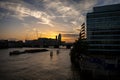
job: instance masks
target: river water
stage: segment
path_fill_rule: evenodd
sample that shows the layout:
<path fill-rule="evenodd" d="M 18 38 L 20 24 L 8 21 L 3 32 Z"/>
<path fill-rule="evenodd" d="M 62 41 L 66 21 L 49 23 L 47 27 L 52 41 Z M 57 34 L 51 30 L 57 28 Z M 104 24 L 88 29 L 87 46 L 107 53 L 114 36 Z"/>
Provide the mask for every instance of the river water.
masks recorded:
<path fill-rule="evenodd" d="M 79 75 L 76 70 L 72 67 L 70 60 L 70 55 L 69 57 L 70 50 L 68 49 L 59 49 L 59 54 L 57 54 L 57 49 L 48 49 L 49 51 L 45 52 L 41 52 L 30 54 L 23 54 L 14 56 L 10 56 L 9 53 L 9 52 L 14 50 L 18 50 L 22 51 L 26 49 L 31 49 L 29 48 L 12 48 L 10 49 L 4 49 L 0 50 L 0 80 L 79 80 Z M 52 51 L 54 56 L 50 57 L 50 51 Z"/>

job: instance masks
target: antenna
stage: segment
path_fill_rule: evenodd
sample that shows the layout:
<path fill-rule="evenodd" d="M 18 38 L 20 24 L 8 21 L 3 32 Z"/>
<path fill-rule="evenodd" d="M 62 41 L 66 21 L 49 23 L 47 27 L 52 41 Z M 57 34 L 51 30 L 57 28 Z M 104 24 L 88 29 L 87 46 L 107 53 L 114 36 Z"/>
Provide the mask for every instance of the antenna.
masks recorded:
<path fill-rule="evenodd" d="M 42 33 L 40 31 L 40 39 L 42 37 Z"/>
<path fill-rule="evenodd" d="M 36 36 L 38 40 L 38 32 L 36 28 Z"/>
<path fill-rule="evenodd" d="M 28 40 L 29 38 L 28 33 L 26 33 L 25 40 Z"/>

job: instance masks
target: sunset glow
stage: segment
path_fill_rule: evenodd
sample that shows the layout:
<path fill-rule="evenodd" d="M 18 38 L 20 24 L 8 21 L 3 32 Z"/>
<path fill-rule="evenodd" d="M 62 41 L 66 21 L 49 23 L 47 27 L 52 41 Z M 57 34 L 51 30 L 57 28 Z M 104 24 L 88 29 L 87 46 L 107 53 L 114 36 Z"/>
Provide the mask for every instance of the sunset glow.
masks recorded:
<path fill-rule="evenodd" d="M 74 42 L 78 36 L 79 34 L 79 30 L 81 26 L 81 24 L 85 22 L 85 19 L 86 13 L 91 12 L 93 7 L 96 6 L 98 6 L 106 4 L 115 4 L 119 2 L 119 0 L 106 0 L 101 3 L 101 1 L 99 0 L 59 0 L 4 0 L 6 1 L 2 0 L 0 2 L 0 39 L 15 40 L 17 40 L 36 39 L 40 37 L 53 38 L 60 33 L 62 34 L 62 40 L 70 42 L 72 41 Z"/>

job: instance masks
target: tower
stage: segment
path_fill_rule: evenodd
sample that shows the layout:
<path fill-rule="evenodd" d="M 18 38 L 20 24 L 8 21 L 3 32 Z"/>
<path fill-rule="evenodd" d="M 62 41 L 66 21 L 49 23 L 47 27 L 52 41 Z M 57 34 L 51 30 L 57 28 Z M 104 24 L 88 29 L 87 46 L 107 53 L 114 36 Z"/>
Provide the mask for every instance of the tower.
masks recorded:
<path fill-rule="evenodd" d="M 61 34 L 59 34 L 58 37 L 58 42 L 61 43 Z"/>
<path fill-rule="evenodd" d="M 55 38 L 57 42 L 57 34 L 55 37 Z"/>

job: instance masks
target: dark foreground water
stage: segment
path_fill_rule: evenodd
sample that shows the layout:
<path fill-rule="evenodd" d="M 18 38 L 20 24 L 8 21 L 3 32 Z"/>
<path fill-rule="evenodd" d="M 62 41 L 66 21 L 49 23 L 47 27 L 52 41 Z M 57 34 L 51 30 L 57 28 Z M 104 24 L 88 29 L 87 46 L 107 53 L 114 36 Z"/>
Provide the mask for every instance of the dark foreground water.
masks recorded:
<path fill-rule="evenodd" d="M 48 49 L 51 50 L 47 52 L 42 52 L 30 54 L 24 54 L 13 56 L 9 56 L 9 52 L 15 50 L 20 50 L 22 51 L 26 49 L 24 48 L 18 48 L 16 49 L 4 49 L 0 50 L 0 80 L 77 80 L 81 79 L 78 77 L 80 77 L 76 69 L 74 69 L 71 65 L 69 54 L 70 50 L 68 49 L 59 49 L 59 54 L 55 53 L 57 52 L 57 49 Z M 53 57 L 50 57 L 50 52 L 51 51 L 53 51 Z"/>

